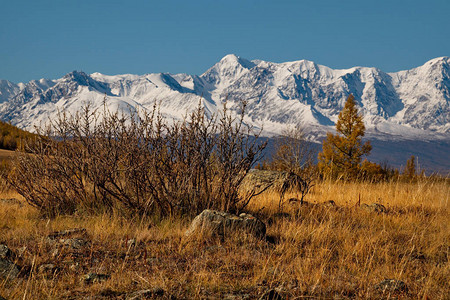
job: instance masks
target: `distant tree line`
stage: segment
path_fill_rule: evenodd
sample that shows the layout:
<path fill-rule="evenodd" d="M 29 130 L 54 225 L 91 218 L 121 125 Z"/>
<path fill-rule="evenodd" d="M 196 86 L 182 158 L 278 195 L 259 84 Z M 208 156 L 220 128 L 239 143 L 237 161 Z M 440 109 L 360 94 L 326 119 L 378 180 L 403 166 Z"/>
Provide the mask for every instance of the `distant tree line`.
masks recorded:
<path fill-rule="evenodd" d="M 370 141 L 361 141 L 365 134 L 365 127 L 362 115 L 358 111 L 354 96 L 350 94 L 343 109 L 340 113 L 336 125 L 336 134 L 328 132 L 322 144 L 322 150 L 318 155 L 318 164 L 314 166 L 311 145 L 305 141 L 305 135 L 301 126 L 284 132 L 276 139 L 275 148 L 275 153 L 271 159 L 265 159 L 257 168 L 292 172 L 310 181 L 318 179 L 326 179 L 352 181 L 361 181 L 378 182 L 394 180 L 399 180 L 409 181 L 417 179 L 419 175 L 416 169 L 415 157 L 411 156 L 407 161 L 403 173 L 387 164 L 378 164 L 367 159 L 372 149 Z"/>

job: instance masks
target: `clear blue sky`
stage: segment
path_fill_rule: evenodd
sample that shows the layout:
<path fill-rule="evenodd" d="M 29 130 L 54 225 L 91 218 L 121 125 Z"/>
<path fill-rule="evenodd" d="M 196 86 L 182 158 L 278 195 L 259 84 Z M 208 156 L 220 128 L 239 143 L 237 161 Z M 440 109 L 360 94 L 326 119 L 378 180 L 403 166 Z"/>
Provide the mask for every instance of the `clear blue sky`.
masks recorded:
<path fill-rule="evenodd" d="M 117 1 L 109 0 L 0 0 L 0 78 L 16 82 L 42 78 L 58 78 L 73 70 L 111 74 L 133 73 L 140 74 L 160 72 L 201 74 L 226 54 L 233 53 L 248 59 L 260 59 L 277 62 L 306 59 L 334 68 L 346 68 L 358 65 L 376 67 L 388 72 L 412 68 L 420 65 L 432 58 L 450 55 L 450 0 L 350 0 L 269 1 L 261 0 L 204 0 L 160 1 L 128 0 Z"/>

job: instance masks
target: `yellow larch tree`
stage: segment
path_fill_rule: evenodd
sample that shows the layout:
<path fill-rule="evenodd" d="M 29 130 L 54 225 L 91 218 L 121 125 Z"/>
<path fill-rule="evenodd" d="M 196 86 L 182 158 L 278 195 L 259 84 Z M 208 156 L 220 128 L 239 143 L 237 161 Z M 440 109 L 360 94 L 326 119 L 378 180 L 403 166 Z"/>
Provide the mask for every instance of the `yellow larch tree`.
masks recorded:
<path fill-rule="evenodd" d="M 327 138 L 323 141 L 322 150 L 318 156 L 319 168 L 324 176 L 341 177 L 348 179 L 356 179 L 359 173 L 362 157 L 369 154 L 372 148 L 369 141 L 363 143 L 362 138 L 365 133 L 365 128 L 362 115 L 358 113 L 354 96 L 350 94 L 343 109 L 340 113 L 336 125 L 337 134 L 327 133 Z"/>

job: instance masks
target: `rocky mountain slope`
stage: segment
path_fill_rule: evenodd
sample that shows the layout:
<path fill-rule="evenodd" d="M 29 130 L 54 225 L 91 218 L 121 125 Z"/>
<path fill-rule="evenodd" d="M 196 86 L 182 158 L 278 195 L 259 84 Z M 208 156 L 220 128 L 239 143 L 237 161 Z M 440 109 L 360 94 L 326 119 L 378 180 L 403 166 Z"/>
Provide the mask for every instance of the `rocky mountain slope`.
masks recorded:
<path fill-rule="evenodd" d="M 248 101 L 248 111 L 247 123 L 264 129 L 264 134 L 268 136 L 279 133 L 286 127 L 302 123 L 312 135 L 312 139 L 317 140 L 333 127 L 348 95 L 352 93 L 357 100 L 364 117 L 369 137 L 384 140 L 448 141 L 450 137 L 450 57 L 444 57 L 433 59 L 414 69 L 392 73 L 386 73 L 376 68 L 358 67 L 342 70 L 336 70 L 305 60 L 281 63 L 276 63 L 259 60 L 250 61 L 235 55 L 227 55 L 201 75 L 159 73 L 155 74 L 135 75 L 130 74 L 111 76 L 98 73 L 88 74 L 74 71 L 57 80 L 44 79 L 15 84 L 5 80 L 0 80 L 0 119 L 29 130 L 54 118 L 58 111 L 65 110 L 73 113 L 89 101 L 95 107 L 102 105 L 105 94 L 109 108 L 127 111 L 131 109 L 149 109 L 156 103 L 160 104 L 162 112 L 169 117 L 180 119 L 201 100 L 208 114 L 220 113 L 223 101 L 227 101 L 230 109 L 237 111 L 241 101 Z"/>

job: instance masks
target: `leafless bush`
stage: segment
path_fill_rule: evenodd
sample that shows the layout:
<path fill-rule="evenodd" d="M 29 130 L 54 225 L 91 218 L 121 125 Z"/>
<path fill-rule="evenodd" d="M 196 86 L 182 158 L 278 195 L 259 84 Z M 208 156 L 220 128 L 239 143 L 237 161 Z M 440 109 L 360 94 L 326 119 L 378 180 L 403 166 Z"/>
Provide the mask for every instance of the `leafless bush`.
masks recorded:
<path fill-rule="evenodd" d="M 207 118 L 201 105 L 182 121 L 172 123 L 162 117 L 156 106 L 149 112 L 132 112 L 128 115 L 122 112 L 110 112 L 104 104 L 103 111 L 94 110 L 90 104 L 74 115 L 60 113 L 59 118 L 44 130 L 40 130 L 38 141 L 27 149 L 30 154 L 22 153 L 16 158 L 13 169 L 7 179 L 27 201 L 49 215 L 86 210 L 97 211 L 102 210 L 111 211 L 117 209 L 128 214 L 157 214 L 164 216 L 190 213 L 195 214 L 206 208 L 237 212 L 245 207 L 255 192 L 250 191 L 247 195 L 240 195 L 239 190 L 242 180 L 255 162 L 261 159 L 266 144 L 258 141 L 259 134 L 244 123 L 245 102 L 238 117 L 233 117 L 224 104 L 222 115 Z"/>
<path fill-rule="evenodd" d="M 318 175 L 317 169 L 314 163 L 315 152 L 312 146 L 306 139 L 304 130 L 299 124 L 294 128 L 288 128 L 278 137 L 277 137 L 275 146 L 276 150 L 269 167 L 270 169 L 287 172 L 280 189 L 280 207 L 281 207 L 285 193 L 289 191 L 297 192 L 301 204 L 303 204 L 304 199 L 314 185 Z"/>

